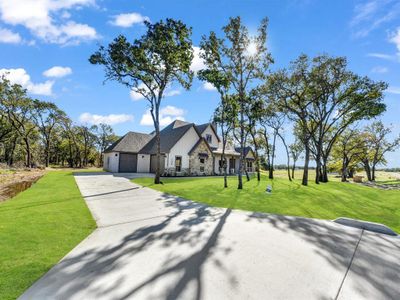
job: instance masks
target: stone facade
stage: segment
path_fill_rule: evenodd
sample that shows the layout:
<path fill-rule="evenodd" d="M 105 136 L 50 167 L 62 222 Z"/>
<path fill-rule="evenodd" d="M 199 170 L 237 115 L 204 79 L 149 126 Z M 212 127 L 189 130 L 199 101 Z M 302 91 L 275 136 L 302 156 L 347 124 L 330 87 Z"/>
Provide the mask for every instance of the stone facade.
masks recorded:
<path fill-rule="evenodd" d="M 204 140 L 201 140 L 201 141 L 196 148 L 197 149 L 194 149 L 190 155 L 189 159 L 189 163 L 190 175 L 213 175 L 213 155 L 209 148 Z M 207 154 L 209 156 L 207 156 L 203 154 Z"/>

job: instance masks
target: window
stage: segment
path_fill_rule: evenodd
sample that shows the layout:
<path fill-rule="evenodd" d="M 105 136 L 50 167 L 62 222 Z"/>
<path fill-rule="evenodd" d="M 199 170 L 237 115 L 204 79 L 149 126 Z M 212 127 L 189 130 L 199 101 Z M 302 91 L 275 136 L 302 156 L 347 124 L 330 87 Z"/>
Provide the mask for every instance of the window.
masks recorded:
<path fill-rule="evenodd" d="M 204 168 L 205 170 L 204 166 L 200 166 L 200 172 L 204 172 Z"/>
<path fill-rule="evenodd" d="M 177 172 L 181 172 L 182 158 L 181 156 L 176 156 L 175 159 L 175 171 Z"/>
<path fill-rule="evenodd" d="M 200 163 L 203 164 L 205 163 L 205 158 L 200 158 Z"/>
<path fill-rule="evenodd" d="M 208 143 L 212 143 L 212 135 L 210 134 L 206 134 L 206 140 Z"/>

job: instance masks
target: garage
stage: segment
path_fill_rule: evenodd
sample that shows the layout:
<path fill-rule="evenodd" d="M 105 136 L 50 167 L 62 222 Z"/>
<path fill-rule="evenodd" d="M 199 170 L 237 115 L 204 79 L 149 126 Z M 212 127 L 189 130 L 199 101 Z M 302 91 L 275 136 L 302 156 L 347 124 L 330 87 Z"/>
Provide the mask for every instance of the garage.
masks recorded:
<path fill-rule="evenodd" d="M 119 164 L 119 172 L 132 173 L 136 173 L 137 171 L 137 154 L 125 153 L 120 153 Z"/>

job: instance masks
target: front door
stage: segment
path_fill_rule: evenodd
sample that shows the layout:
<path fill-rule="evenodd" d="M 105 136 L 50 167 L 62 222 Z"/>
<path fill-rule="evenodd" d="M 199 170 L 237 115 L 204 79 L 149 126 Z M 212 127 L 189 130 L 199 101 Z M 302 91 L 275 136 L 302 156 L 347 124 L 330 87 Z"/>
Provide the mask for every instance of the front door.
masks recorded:
<path fill-rule="evenodd" d="M 235 168 L 236 160 L 234 158 L 230 158 L 229 161 L 229 174 L 230 172 L 232 174 L 236 172 Z"/>
<path fill-rule="evenodd" d="M 181 172 L 182 158 L 181 156 L 176 156 L 175 159 L 175 171 L 177 172 Z"/>

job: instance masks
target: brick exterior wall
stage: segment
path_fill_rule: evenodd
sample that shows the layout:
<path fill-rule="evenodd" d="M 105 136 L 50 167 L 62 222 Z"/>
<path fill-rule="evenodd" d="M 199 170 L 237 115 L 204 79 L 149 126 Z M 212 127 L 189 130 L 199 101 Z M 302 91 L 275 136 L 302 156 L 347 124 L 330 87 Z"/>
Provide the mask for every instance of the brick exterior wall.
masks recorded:
<path fill-rule="evenodd" d="M 189 163 L 190 175 L 213 175 L 213 156 L 209 148 L 204 140 L 202 140 L 200 144 L 197 147 L 191 154 L 189 158 Z M 204 157 L 204 163 L 202 163 L 201 164 L 199 154 L 202 153 L 207 153 L 209 157 Z M 204 167 L 204 172 L 201 171 L 201 167 Z"/>

